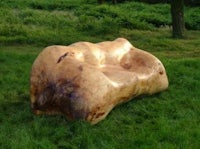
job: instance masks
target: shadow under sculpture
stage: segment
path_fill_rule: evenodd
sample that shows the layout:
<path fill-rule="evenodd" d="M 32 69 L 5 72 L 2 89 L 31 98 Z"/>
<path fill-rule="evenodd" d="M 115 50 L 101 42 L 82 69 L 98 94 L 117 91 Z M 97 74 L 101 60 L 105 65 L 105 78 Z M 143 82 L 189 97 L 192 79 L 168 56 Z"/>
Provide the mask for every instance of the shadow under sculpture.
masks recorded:
<path fill-rule="evenodd" d="M 127 40 L 123 38 L 119 38 L 113 41 L 107 41 L 94 44 L 89 42 L 79 42 L 66 46 L 50 46 L 44 49 L 38 56 L 34 62 L 32 67 L 30 81 L 31 109 L 36 114 L 64 114 L 70 120 L 83 119 L 89 121 L 91 124 L 95 124 L 104 119 L 113 108 L 117 105 L 128 101 L 141 94 L 148 94 L 150 95 L 167 89 L 168 85 L 168 80 L 164 66 L 156 57 L 149 53 L 136 48 Z"/>

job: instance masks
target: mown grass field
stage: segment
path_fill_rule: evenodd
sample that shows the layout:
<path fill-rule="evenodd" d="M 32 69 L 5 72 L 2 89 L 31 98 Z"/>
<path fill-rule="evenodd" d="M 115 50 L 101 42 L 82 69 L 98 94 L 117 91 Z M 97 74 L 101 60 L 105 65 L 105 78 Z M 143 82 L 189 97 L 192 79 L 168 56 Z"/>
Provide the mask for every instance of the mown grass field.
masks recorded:
<path fill-rule="evenodd" d="M 123 149 L 143 148 L 176 149 L 180 148 L 187 149 L 200 149 L 200 143 L 200 39 L 199 22 L 200 7 L 191 8 L 186 6 L 185 10 L 186 30 L 184 39 L 171 39 L 171 33 L 170 6 L 166 4 L 162 4 L 150 5 L 141 3 L 133 2 L 122 3 L 117 5 L 105 4 L 99 6 L 95 0 L 59 0 L 55 1 L 35 0 L 1 0 L 0 3 L 0 110 L 0 148 L 5 149 L 80 149 Z M 169 89 L 161 93 L 150 96 L 139 97 L 125 104 L 118 106 L 109 114 L 107 118 L 98 124 L 93 126 L 83 121 L 67 121 L 64 116 L 36 116 L 32 114 L 30 110 L 29 93 L 29 77 L 32 63 L 41 50 L 47 45 L 58 44 L 62 44 L 66 45 L 75 42 L 84 40 L 94 42 L 106 40 L 112 40 L 118 37 L 125 37 L 135 46 L 152 53 L 158 57 L 164 64 L 169 78 Z"/>

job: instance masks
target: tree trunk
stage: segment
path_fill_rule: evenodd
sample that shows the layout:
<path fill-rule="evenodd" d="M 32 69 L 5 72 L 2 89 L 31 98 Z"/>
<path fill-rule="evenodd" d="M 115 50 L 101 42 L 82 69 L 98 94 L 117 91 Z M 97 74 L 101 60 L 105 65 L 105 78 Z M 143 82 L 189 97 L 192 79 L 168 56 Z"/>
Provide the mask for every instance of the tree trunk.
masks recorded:
<path fill-rule="evenodd" d="M 176 38 L 182 38 L 183 36 L 185 26 L 184 21 L 184 0 L 171 0 L 171 7 L 172 23 L 173 37 Z"/>

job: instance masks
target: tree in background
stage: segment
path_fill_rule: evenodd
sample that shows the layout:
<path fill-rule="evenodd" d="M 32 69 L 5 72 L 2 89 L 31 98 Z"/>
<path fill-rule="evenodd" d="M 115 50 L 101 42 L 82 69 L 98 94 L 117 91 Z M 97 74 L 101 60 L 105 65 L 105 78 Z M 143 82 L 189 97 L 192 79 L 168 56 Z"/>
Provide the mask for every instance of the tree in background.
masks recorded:
<path fill-rule="evenodd" d="M 182 38 L 184 35 L 185 24 L 184 19 L 184 0 L 170 0 L 171 1 L 171 8 L 172 24 L 172 34 L 174 38 Z M 159 1 L 160 2 L 165 2 L 170 1 L 168 0 L 151 0 L 151 3 L 155 3 Z M 115 4 L 121 0 L 109 0 L 114 4 Z M 97 1 L 101 4 L 105 2 L 105 0 L 99 0 Z M 148 1 L 146 0 L 139 0 L 142 1 Z M 149 0 L 148 2 L 150 2 Z"/>
<path fill-rule="evenodd" d="M 172 34 L 174 38 L 182 38 L 184 33 L 185 26 L 184 19 L 184 0 L 171 0 L 171 7 L 172 23 Z"/>

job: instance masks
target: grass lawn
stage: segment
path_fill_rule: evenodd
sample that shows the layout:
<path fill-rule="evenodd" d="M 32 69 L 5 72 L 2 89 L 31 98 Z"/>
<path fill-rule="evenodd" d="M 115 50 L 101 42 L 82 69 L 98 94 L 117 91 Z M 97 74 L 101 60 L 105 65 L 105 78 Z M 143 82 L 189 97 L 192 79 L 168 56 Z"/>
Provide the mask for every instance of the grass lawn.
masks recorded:
<path fill-rule="evenodd" d="M 200 94 L 199 90 L 200 86 L 200 54 L 199 47 L 192 46 L 195 40 L 175 40 L 167 38 L 172 47 L 176 48 L 184 43 L 185 47 L 181 50 L 171 51 L 166 48 L 156 51 L 151 52 L 159 57 L 164 64 L 166 68 L 169 79 L 170 85 L 168 90 L 152 96 L 146 97 L 141 97 L 119 106 L 112 111 L 105 120 L 94 126 L 82 121 L 69 122 L 62 116 L 35 116 L 30 112 L 29 93 L 29 75 L 32 63 L 43 47 L 31 46 L 2 46 L 0 49 L 0 99 L 0 144 L 1 148 L 27 148 L 31 149 L 40 148 L 91 148 L 104 148 L 108 149 L 113 148 L 188 148 L 200 148 L 200 99 L 199 101 Z M 186 49 L 191 46 L 195 49 Z"/>
<path fill-rule="evenodd" d="M 99 6 L 92 0 L 73 0 L 58 0 L 58 2 L 41 0 L 32 0 L 28 1 L 24 0 L 6 2 L 6 0 L 2 0 L 0 11 L 1 20 L 0 25 L 0 148 L 5 149 L 115 149 L 132 149 L 137 148 L 158 149 L 175 149 L 179 148 L 188 149 L 200 149 L 200 33 L 198 24 L 192 20 L 190 16 L 196 18 L 199 8 L 186 8 L 187 25 L 194 30 L 187 30 L 184 39 L 171 39 L 170 23 L 168 13 L 164 20 L 158 17 L 155 17 L 161 26 L 156 23 L 150 23 L 150 26 L 148 20 L 141 22 L 141 17 L 152 18 L 145 15 L 161 12 L 163 16 L 169 7 L 168 5 L 150 5 L 133 2 L 120 4 L 115 7 L 107 4 Z M 166 91 L 150 96 L 144 96 L 136 98 L 115 108 L 106 118 L 98 124 L 93 126 L 84 121 L 67 121 L 64 116 L 60 115 L 56 116 L 35 116 L 30 112 L 29 85 L 30 70 L 34 60 L 39 53 L 45 46 L 55 44 L 69 44 L 81 40 L 85 40 L 94 42 L 117 38 L 118 37 L 125 37 L 136 47 L 143 49 L 156 55 L 164 64 L 169 78 L 169 87 Z M 128 24 L 120 24 L 120 19 L 130 10 L 130 6 L 138 11 L 144 9 L 143 14 L 138 13 L 130 14 L 130 18 L 137 18 L 135 22 L 129 18 L 124 18 Z M 95 16 L 100 18 L 91 23 L 89 20 Z M 109 23 L 114 23 L 113 31 L 110 29 Z M 109 20 L 117 15 L 119 19 Z M 68 28 L 61 27 L 67 24 Z M 88 4 L 81 4 L 83 2 L 88 2 Z M 65 20 L 64 17 L 72 17 Z M 66 1 L 66 5 L 62 4 Z M 86 13 L 82 12 L 86 9 Z M 163 27 L 164 24 L 168 25 Z"/>

